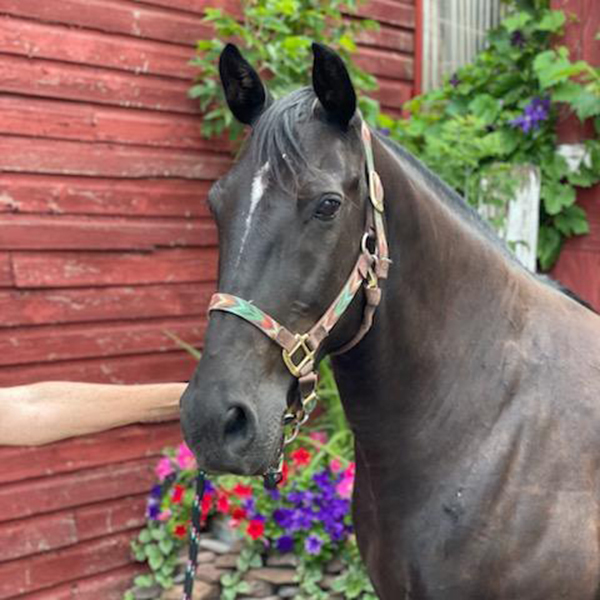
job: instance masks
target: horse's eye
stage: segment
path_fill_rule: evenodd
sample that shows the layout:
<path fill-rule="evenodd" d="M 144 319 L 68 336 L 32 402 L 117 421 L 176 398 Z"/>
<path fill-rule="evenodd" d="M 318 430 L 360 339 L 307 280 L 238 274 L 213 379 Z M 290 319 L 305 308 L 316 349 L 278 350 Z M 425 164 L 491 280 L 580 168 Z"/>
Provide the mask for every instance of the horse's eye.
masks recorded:
<path fill-rule="evenodd" d="M 325 196 L 320 202 L 315 212 L 315 217 L 324 220 L 332 219 L 334 217 L 341 205 L 341 202 L 339 198 L 334 196 Z"/>

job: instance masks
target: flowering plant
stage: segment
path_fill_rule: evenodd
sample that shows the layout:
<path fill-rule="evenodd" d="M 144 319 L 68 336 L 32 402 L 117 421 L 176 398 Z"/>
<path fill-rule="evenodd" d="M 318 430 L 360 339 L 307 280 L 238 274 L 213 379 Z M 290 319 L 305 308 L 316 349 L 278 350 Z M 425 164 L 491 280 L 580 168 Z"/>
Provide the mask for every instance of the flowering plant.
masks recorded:
<path fill-rule="evenodd" d="M 335 556 L 341 558 L 346 566 L 331 584 L 331 591 L 342 593 L 346 598 L 374 599 L 373 591 L 359 556 L 351 523 L 350 506 L 355 470 L 351 452 L 350 431 L 344 420 L 331 370 L 325 363 L 321 370 L 320 395 L 326 408 L 314 421 L 312 430 L 299 438 L 297 444 L 291 448 L 283 473 L 283 480 L 276 490 L 266 491 L 260 478 L 230 476 L 222 475 L 207 481 L 202 506 L 202 522 L 205 526 L 214 518 L 224 519 L 246 546 L 238 563 L 238 575 L 224 575 L 222 580 L 223 598 L 232 599 L 243 590 L 243 570 L 261 563 L 260 555 L 293 553 L 299 559 L 298 582 L 303 597 L 316 600 L 330 596 L 319 587 L 324 565 Z M 176 448 L 167 448 L 155 468 L 157 482 L 150 491 L 146 508 L 147 525 L 132 545 L 136 559 L 149 565 L 151 573 L 137 577 L 135 583 L 139 588 L 157 584 L 165 588 L 171 587 L 182 566 L 179 556 L 187 545 L 196 472 L 195 460 L 189 448 L 183 443 Z"/>
<path fill-rule="evenodd" d="M 540 227 L 537 254 L 541 269 L 549 269 L 557 258 L 565 238 L 586 233 L 590 230 L 584 210 L 575 204 L 576 186 L 588 187 L 600 181 L 600 142 L 597 137 L 585 141 L 585 158 L 574 171 L 557 151 L 556 124 L 572 112 L 580 119 L 594 118 L 596 134 L 600 133 L 600 72 L 583 61 L 571 62 L 567 47 L 552 47 L 557 35 L 561 35 L 567 18 L 564 12 L 550 9 L 548 0 L 533 0 L 525 2 L 507 2 L 512 10 L 499 27 L 487 33 L 487 46 L 472 63 L 461 68 L 449 78 L 444 86 L 415 98 L 406 104 L 411 118 L 396 120 L 380 115 L 379 126 L 388 129 L 391 136 L 409 149 L 474 205 L 504 206 L 512 196 L 515 182 L 510 182 L 510 166 L 521 164 L 536 165 L 541 173 L 541 194 Z M 494 225 L 501 227 L 500 219 Z"/>

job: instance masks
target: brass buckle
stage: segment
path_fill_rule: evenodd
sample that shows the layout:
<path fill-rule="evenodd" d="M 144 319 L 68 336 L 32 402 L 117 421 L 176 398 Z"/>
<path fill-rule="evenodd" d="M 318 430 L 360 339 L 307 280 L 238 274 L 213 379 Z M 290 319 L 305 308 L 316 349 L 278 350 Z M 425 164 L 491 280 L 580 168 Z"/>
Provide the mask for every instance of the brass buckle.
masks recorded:
<path fill-rule="evenodd" d="M 302 372 L 305 367 L 313 361 L 314 363 L 315 351 L 311 350 L 307 344 L 308 334 L 296 334 L 295 338 L 296 343 L 289 353 L 285 348 L 282 352 L 283 360 L 289 370 L 294 377 L 299 378 L 302 376 Z M 300 351 L 302 351 L 303 355 L 298 362 L 295 362 L 294 357 Z"/>

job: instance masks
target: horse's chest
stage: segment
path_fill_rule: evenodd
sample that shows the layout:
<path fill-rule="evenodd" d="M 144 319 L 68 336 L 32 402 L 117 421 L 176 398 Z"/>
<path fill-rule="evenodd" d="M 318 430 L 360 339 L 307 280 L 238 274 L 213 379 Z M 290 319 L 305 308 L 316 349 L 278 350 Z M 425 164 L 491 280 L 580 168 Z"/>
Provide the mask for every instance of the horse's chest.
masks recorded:
<path fill-rule="evenodd" d="M 467 488 L 447 489 L 431 496 L 421 507 L 405 512 L 378 511 L 358 508 L 357 534 L 369 571 L 382 600 L 483 600 L 592 600 L 598 592 L 599 559 L 597 546 L 598 500 L 588 491 L 567 490 L 551 492 L 526 486 L 516 489 L 498 487 L 494 490 Z"/>

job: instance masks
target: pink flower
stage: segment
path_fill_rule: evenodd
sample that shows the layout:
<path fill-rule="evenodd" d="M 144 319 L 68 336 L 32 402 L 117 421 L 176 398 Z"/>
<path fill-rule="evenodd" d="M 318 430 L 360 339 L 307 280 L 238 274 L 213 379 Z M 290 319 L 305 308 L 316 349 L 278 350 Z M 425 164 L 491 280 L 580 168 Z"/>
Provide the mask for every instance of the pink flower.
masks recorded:
<path fill-rule="evenodd" d="M 330 468 L 333 473 L 337 473 L 341 471 L 343 467 L 341 460 L 337 458 L 334 458 L 330 461 L 329 466 Z"/>
<path fill-rule="evenodd" d="M 177 453 L 177 463 L 181 469 L 193 469 L 195 466 L 195 459 L 193 454 L 187 445 L 184 442 L 179 445 Z"/>
<path fill-rule="evenodd" d="M 168 509 L 165 510 L 159 513 L 158 518 L 159 521 L 164 521 L 168 520 L 171 516 L 172 514 L 170 510 Z"/>
<path fill-rule="evenodd" d="M 352 495 L 354 479 L 350 477 L 344 477 L 336 486 L 336 491 L 338 495 L 342 498 L 347 499 L 351 498 Z"/>
<path fill-rule="evenodd" d="M 355 463 L 351 462 L 347 468 L 344 473 L 344 477 L 349 477 L 353 479 L 354 479 L 355 473 Z"/>
<path fill-rule="evenodd" d="M 309 438 L 313 440 L 318 442 L 323 445 L 327 443 L 328 439 L 327 433 L 323 431 L 314 431 L 309 434 Z"/>
<path fill-rule="evenodd" d="M 169 457 L 163 457 L 158 463 L 155 469 L 155 472 L 159 479 L 162 483 L 166 478 L 174 472 L 173 466 Z"/>

